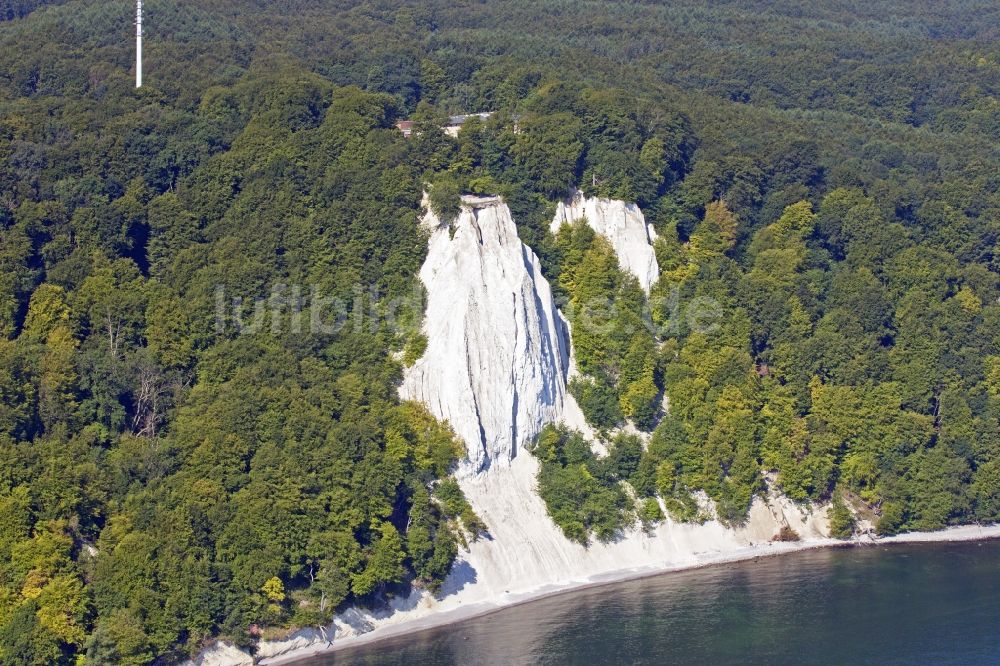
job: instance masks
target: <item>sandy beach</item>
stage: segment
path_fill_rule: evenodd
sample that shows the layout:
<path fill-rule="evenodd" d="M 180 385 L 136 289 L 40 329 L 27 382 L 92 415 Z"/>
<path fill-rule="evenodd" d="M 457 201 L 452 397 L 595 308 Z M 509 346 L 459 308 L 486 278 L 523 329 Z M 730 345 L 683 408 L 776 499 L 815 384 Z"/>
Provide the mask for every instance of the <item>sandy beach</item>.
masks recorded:
<path fill-rule="evenodd" d="M 387 618 L 368 632 L 337 638 L 329 642 L 323 641 L 262 659 L 258 663 L 269 666 L 290 665 L 318 655 L 369 644 L 394 637 L 440 627 L 546 597 L 585 588 L 674 572 L 785 554 L 811 549 L 831 547 L 857 547 L 911 543 L 949 542 L 972 541 L 1000 538 L 1000 524 L 986 526 L 972 525 L 955 527 L 933 532 L 915 532 L 880 538 L 863 537 L 847 541 L 831 539 L 811 539 L 798 542 L 774 542 L 745 547 L 730 552 L 700 555 L 698 561 L 675 566 L 635 568 L 610 572 L 594 576 L 588 580 L 565 584 L 543 586 L 534 590 L 466 604 L 452 608 L 421 614 L 420 609 Z"/>

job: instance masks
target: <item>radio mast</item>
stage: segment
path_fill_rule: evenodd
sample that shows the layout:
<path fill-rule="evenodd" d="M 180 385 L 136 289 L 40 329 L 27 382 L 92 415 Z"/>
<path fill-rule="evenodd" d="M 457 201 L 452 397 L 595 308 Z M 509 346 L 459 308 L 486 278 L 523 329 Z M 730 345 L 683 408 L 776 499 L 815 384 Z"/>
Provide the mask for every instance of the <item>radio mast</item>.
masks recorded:
<path fill-rule="evenodd" d="M 142 0 L 137 0 L 136 17 L 136 88 L 142 87 Z"/>

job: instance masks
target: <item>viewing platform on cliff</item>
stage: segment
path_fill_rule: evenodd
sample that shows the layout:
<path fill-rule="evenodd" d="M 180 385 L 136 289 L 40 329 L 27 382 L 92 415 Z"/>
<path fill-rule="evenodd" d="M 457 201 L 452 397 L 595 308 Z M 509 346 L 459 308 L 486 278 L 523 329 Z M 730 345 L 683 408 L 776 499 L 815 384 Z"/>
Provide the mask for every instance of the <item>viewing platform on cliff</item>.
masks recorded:
<path fill-rule="evenodd" d="M 492 112 L 478 112 L 480 113 L 462 114 L 449 116 L 446 124 L 440 127 L 448 136 L 457 137 L 462 126 L 471 118 L 477 118 L 485 120 L 492 116 Z M 405 138 L 409 138 L 414 134 L 415 128 L 415 121 L 407 119 L 396 122 L 396 127 L 402 132 Z"/>

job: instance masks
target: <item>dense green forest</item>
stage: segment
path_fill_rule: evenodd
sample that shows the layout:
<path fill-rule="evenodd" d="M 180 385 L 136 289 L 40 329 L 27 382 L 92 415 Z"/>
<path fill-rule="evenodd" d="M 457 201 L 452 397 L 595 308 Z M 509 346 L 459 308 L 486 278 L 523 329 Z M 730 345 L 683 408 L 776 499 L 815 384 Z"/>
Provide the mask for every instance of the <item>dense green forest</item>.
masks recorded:
<path fill-rule="evenodd" d="M 1000 519 L 1000 94 L 999 6 L 985 0 L 930 2 L 565 2 L 149 0 L 144 88 L 133 89 L 132 3 L 0 1 L 0 664 L 141 664 L 181 658 L 221 635 L 246 645 L 281 628 L 325 623 L 344 603 L 376 604 L 413 586 L 438 588 L 462 542 L 483 530 L 449 474 L 463 451 L 447 427 L 395 396 L 403 364 L 419 355 L 418 311 L 390 321 L 378 314 L 414 290 L 426 245 L 416 226 L 424 181 L 444 206 L 461 190 L 503 193 L 572 319 L 598 296 L 618 303 L 606 326 L 573 328 L 583 376 L 571 387 L 593 425 L 610 434 L 609 456 L 597 458 L 575 433 L 551 427 L 533 450 L 543 464 L 538 486 L 554 517 L 573 539 L 608 538 L 624 524 L 662 520 L 658 496 L 677 520 L 700 520 L 691 491 L 705 490 L 725 521 L 738 523 L 767 474 L 794 500 L 834 500 L 839 531 L 850 534 L 845 504 L 872 516 L 882 533 Z M 602 241 L 581 225 L 548 234 L 553 202 L 582 182 L 599 194 L 638 201 L 657 230 L 661 281 L 647 301 Z M 359 322 L 328 336 L 301 332 L 290 313 L 293 285 L 352 305 Z M 436 128 L 444 113 L 495 111 L 451 140 Z M 703 331 L 682 314 L 696 298 L 720 304 L 716 327 Z M 253 327 L 260 298 L 288 314 Z M 403 117 L 416 118 L 422 131 L 408 142 L 392 126 Z M 626 420 L 651 433 L 650 443 L 612 431 Z"/>

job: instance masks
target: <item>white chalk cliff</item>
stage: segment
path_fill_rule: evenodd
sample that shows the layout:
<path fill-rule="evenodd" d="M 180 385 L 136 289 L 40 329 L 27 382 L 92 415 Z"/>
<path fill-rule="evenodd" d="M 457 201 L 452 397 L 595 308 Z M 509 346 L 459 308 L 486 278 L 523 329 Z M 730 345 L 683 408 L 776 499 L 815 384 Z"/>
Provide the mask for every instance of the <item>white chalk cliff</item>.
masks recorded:
<path fill-rule="evenodd" d="M 440 221 L 429 209 L 422 223 L 430 232 L 429 253 L 419 274 L 428 294 L 424 328 L 429 342 L 426 353 L 406 374 L 399 395 L 426 404 L 437 417 L 448 421 L 467 446 L 469 459 L 462 471 L 478 474 L 496 463 L 510 463 L 539 432 L 544 424 L 561 419 L 566 398 L 566 377 L 569 365 L 569 335 L 534 253 L 519 240 L 509 209 L 497 198 L 466 198 L 458 218 L 450 223 Z"/>
<path fill-rule="evenodd" d="M 525 449 L 546 423 L 561 421 L 586 432 L 586 423 L 565 385 L 572 366 L 568 327 L 556 307 L 534 252 L 520 241 L 508 207 L 499 198 L 465 198 L 459 216 L 448 225 L 428 211 L 422 223 L 430 233 L 428 255 L 420 274 L 428 295 L 424 326 L 428 341 L 424 356 L 405 372 L 400 397 L 421 401 L 434 415 L 449 422 L 469 450 L 456 475 L 468 500 L 490 531 L 461 554 L 439 597 L 415 589 L 409 597 L 393 599 L 389 608 L 373 612 L 351 608 L 339 614 L 329 628 L 302 630 L 284 640 L 260 642 L 255 655 L 265 663 L 281 663 L 284 655 L 298 657 L 352 640 L 361 641 L 485 612 L 497 607 L 587 583 L 789 550 L 825 543 L 826 511 L 807 512 L 779 495 L 753 501 L 745 527 L 732 530 L 713 520 L 700 525 L 675 523 L 669 518 L 648 533 L 633 527 L 611 543 L 593 543 L 588 547 L 569 541 L 547 515 L 546 506 L 537 493 L 538 461 Z M 644 289 L 655 281 L 656 267 L 640 210 L 617 202 L 588 201 L 562 209 L 566 221 L 584 215 L 607 232 L 624 264 L 645 275 Z M 195 666 L 241 666 L 254 663 L 249 655 L 227 644 L 219 644 L 188 664 Z M 786 524 L 807 540 L 803 544 L 769 543 Z"/>
<path fill-rule="evenodd" d="M 577 191 L 569 201 L 559 203 L 551 225 L 551 231 L 556 234 L 561 226 L 584 219 L 595 232 L 608 240 L 616 253 L 621 268 L 635 276 L 647 296 L 659 277 L 659 269 L 652 244 L 656 237 L 655 230 L 645 222 L 643 213 L 636 204 L 623 201 L 588 197 L 581 191 Z"/>
<path fill-rule="evenodd" d="M 461 213 L 450 227 L 428 212 L 423 222 L 431 231 L 428 256 L 420 274 L 428 294 L 425 327 L 428 343 L 424 357 L 406 372 L 400 397 L 422 401 L 438 418 L 447 419 L 468 445 L 468 460 L 461 462 L 458 477 L 469 502 L 488 526 L 491 538 L 472 543 L 444 588 L 459 599 L 494 599 L 551 585 L 565 585 L 616 571 L 695 561 L 702 551 L 724 550 L 771 538 L 788 521 L 804 537 L 822 532 L 814 519 L 782 501 L 777 508 L 760 502 L 752 509 L 747 529 L 731 530 L 714 521 L 704 525 L 680 525 L 668 520 L 650 534 L 634 528 L 612 543 L 592 543 L 588 548 L 568 540 L 549 517 L 536 489 L 537 461 L 524 448 L 548 422 L 564 421 L 577 428 L 584 424 L 578 406 L 565 389 L 571 349 L 566 325 L 553 303 L 549 285 L 539 269 L 538 257 L 517 238 L 516 226 L 506 205 L 498 198 L 465 198 Z M 649 251 L 645 287 L 655 281 L 656 267 L 641 212 L 634 206 L 590 199 L 563 209 L 567 220 L 583 214 L 620 242 L 621 258 L 641 258 L 640 245 Z"/>

